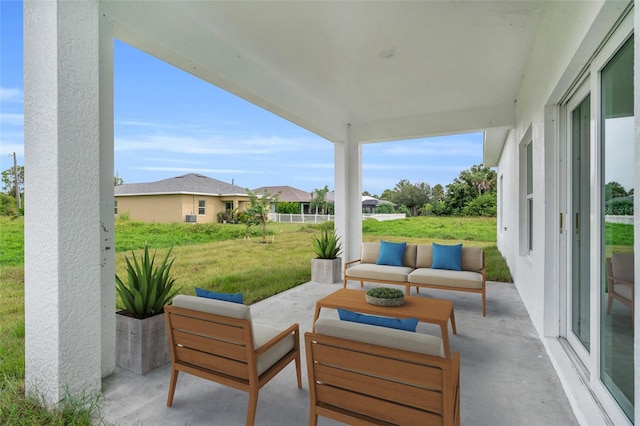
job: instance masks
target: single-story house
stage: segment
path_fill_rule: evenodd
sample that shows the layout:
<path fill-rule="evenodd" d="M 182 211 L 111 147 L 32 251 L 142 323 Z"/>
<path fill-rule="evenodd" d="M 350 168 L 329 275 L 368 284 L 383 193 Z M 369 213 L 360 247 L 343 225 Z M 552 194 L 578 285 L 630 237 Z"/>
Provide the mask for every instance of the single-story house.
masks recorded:
<path fill-rule="evenodd" d="M 249 198 L 244 188 L 202 175 L 193 173 L 148 183 L 135 183 L 118 185 L 114 189 L 115 200 L 114 205 L 115 216 L 127 215 L 130 219 L 148 222 L 171 223 L 175 222 L 210 223 L 218 221 L 217 213 L 245 209 L 249 202 Z"/>
<path fill-rule="evenodd" d="M 628 193 L 640 184 L 640 43 L 634 43 L 635 30 L 640 29 L 640 0 L 558 1 L 426 1 L 276 2 L 42 1 L 24 0 L 24 89 L 25 189 L 31 201 L 25 215 L 25 388 L 52 404 L 66 396 L 100 391 L 102 378 L 115 371 L 114 207 L 113 166 L 114 38 L 123 41 L 325 138 L 334 148 L 335 223 L 346 260 L 358 258 L 362 240 L 362 195 L 363 144 L 484 131 L 483 164 L 498 169 L 498 248 L 507 261 L 517 289 L 579 421 L 583 425 L 629 425 L 640 422 L 640 338 L 640 303 L 608 303 L 610 257 L 619 254 L 630 260 L 625 269 L 640 277 L 640 259 L 630 255 L 640 244 L 639 210 L 635 205 L 632 225 L 609 224 L 603 194 L 608 183 L 619 182 Z M 486 382 L 462 393 L 492 389 L 490 373 Z M 524 397 L 541 398 L 528 393 L 527 384 L 514 375 Z M 487 317 L 500 308 L 488 294 Z M 452 141 L 451 152 L 462 147 Z"/>
<path fill-rule="evenodd" d="M 299 214 L 308 214 L 312 197 L 310 193 L 301 190 L 290 186 L 265 186 L 253 190 L 254 193 L 262 195 L 267 192 L 271 195 L 278 195 L 278 202 L 286 202 L 299 203 L 300 207 Z M 272 208 L 275 212 L 275 205 L 272 204 Z"/>

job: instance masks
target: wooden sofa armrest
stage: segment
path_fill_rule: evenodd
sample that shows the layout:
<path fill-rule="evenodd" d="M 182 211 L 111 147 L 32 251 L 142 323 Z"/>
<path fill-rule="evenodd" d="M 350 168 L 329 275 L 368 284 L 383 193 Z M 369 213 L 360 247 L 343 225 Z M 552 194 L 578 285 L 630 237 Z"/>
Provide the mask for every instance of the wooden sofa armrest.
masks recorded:
<path fill-rule="evenodd" d="M 359 262 L 361 262 L 361 259 L 357 259 L 355 260 L 354 260 L 347 262 L 344 264 L 344 268 L 345 270 L 347 269 L 349 265 Z"/>
<path fill-rule="evenodd" d="M 296 342 L 299 342 L 299 324 L 294 322 L 291 326 L 284 330 L 269 341 L 256 350 L 255 353 L 258 356 L 264 353 L 270 349 L 274 346 L 292 333 L 296 336 L 294 338 Z"/>

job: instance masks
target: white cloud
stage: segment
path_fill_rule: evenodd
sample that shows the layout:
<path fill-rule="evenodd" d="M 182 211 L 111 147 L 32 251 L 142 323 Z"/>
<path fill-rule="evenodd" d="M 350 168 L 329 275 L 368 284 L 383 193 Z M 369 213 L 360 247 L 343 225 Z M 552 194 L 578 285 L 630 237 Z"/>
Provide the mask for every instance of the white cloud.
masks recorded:
<path fill-rule="evenodd" d="M 0 112 L 0 125 L 15 126 L 24 126 L 24 114 L 16 113 L 4 113 Z"/>
<path fill-rule="evenodd" d="M 22 144 L 10 142 L 6 142 L 3 135 L 0 141 L 0 156 L 5 157 L 3 156 L 11 155 L 15 152 L 18 157 L 24 157 L 24 145 Z"/>
<path fill-rule="evenodd" d="M 23 94 L 22 90 L 18 88 L 14 88 L 2 87 L 0 85 L 0 102 L 23 102 Z"/>
<path fill-rule="evenodd" d="M 301 151 L 308 149 L 303 139 L 297 138 L 286 138 L 274 136 L 265 137 L 259 136 L 249 137 L 221 135 L 162 135 L 144 135 L 115 138 L 115 152 L 143 151 L 205 155 L 275 155 L 286 152 Z"/>
<path fill-rule="evenodd" d="M 333 169 L 335 164 L 331 163 L 288 163 L 281 166 L 286 167 L 293 168 L 316 169 Z"/>
<path fill-rule="evenodd" d="M 222 174 L 227 173 L 250 174 L 256 174 L 254 173 L 262 174 L 262 172 L 258 170 L 227 169 L 196 168 L 190 167 L 182 167 L 160 166 L 141 166 L 139 167 L 131 167 L 136 170 L 153 171 L 181 172 L 194 173 L 201 173 Z"/>

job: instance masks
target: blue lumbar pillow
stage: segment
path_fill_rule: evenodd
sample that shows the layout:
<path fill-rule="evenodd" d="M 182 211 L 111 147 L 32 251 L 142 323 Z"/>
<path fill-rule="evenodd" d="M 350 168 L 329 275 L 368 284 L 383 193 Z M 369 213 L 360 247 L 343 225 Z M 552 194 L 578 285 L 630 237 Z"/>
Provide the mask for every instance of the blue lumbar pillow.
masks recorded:
<path fill-rule="evenodd" d="M 389 242 L 381 240 L 380 243 L 379 256 L 377 260 L 376 264 L 380 265 L 401 266 L 403 265 L 403 260 L 406 246 L 405 242 L 401 243 L 397 243 Z"/>
<path fill-rule="evenodd" d="M 415 332 L 418 322 L 418 318 L 411 318 L 403 319 L 366 315 L 357 313 L 340 308 L 338 309 L 340 320 L 354 322 L 397 329 Z"/>
<path fill-rule="evenodd" d="M 222 293 L 210 291 L 195 287 L 196 296 L 231 302 L 243 304 L 243 297 L 242 293 L 231 294 L 227 293 Z"/>
<path fill-rule="evenodd" d="M 441 245 L 436 243 L 432 243 L 432 269 L 461 270 L 461 254 L 462 244 L 452 245 Z"/>

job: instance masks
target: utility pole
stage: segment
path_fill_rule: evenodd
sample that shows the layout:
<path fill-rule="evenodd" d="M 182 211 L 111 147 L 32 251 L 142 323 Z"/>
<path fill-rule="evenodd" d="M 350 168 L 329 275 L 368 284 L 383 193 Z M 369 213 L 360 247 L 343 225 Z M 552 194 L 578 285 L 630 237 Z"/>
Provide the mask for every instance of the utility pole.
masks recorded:
<path fill-rule="evenodd" d="M 19 176 L 16 157 L 16 153 L 14 152 L 13 151 L 14 171 L 14 176 L 15 194 L 17 205 L 18 210 L 22 209 L 21 208 L 21 197 L 19 185 Z"/>

